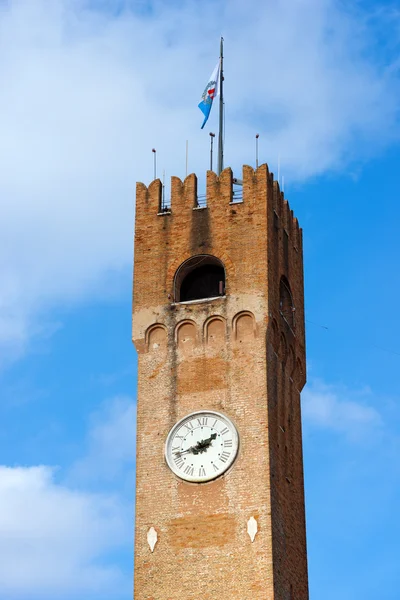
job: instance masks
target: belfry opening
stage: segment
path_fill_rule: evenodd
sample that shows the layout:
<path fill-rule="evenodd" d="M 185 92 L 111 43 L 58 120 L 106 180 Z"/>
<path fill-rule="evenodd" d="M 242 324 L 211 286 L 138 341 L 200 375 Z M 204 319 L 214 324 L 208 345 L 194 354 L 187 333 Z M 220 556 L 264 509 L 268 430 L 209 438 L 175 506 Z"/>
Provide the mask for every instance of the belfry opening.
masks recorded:
<path fill-rule="evenodd" d="M 178 269 L 175 276 L 174 289 L 175 302 L 186 302 L 216 297 L 225 295 L 225 271 L 223 263 L 217 258 L 211 255 L 196 255 L 183 263 Z"/>

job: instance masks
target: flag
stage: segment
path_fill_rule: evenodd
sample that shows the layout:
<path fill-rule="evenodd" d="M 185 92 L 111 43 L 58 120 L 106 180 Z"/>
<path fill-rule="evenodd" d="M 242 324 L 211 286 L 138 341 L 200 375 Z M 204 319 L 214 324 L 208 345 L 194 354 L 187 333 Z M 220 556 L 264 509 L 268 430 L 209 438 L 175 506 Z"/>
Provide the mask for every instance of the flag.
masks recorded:
<path fill-rule="evenodd" d="M 201 127 L 203 129 L 209 117 L 213 101 L 213 100 L 219 93 L 220 62 L 219 60 L 206 86 L 202 95 L 202 99 L 198 106 L 203 113 L 205 118 Z"/>

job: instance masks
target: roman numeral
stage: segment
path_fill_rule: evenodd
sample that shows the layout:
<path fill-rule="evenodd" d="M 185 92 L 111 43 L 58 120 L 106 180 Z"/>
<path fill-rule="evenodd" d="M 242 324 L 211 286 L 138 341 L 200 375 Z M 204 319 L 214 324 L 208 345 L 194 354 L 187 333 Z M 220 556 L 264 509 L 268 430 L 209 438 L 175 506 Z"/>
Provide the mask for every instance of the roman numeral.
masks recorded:
<path fill-rule="evenodd" d="M 226 426 L 220 433 L 222 434 L 220 435 L 223 435 L 229 432 L 229 430 Z"/>
<path fill-rule="evenodd" d="M 191 421 L 190 420 L 187 424 L 186 422 L 184 426 L 190 431 L 192 430 L 194 426 L 193 425 Z"/>
<path fill-rule="evenodd" d="M 208 421 L 208 417 L 200 417 L 202 418 L 197 418 L 197 423 L 198 421 L 199 426 L 207 426 Z"/>
<path fill-rule="evenodd" d="M 206 476 L 206 472 L 204 468 L 202 467 L 200 468 L 199 469 L 199 477 L 204 477 Z"/>
<path fill-rule="evenodd" d="M 188 465 L 185 469 L 184 472 L 186 474 L 192 476 L 194 475 L 194 467 L 192 467 Z"/>
<path fill-rule="evenodd" d="M 233 440 L 231 439 L 227 440 L 224 440 L 224 447 L 232 447 L 233 443 Z"/>
<path fill-rule="evenodd" d="M 223 451 L 220 457 L 220 460 L 225 463 L 228 459 L 230 455 L 230 453 L 224 451 L 224 453 Z"/>
<path fill-rule="evenodd" d="M 213 468 L 215 472 L 219 471 L 219 467 L 214 463 L 213 464 Z"/>
<path fill-rule="evenodd" d="M 175 446 L 177 447 L 172 447 L 172 451 L 173 453 L 181 451 L 180 450 L 180 446 Z"/>
<path fill-rule="evenodd" d="M 176 465 L 179 469 L 184 465 L 184 461 L 180 455 L 174 457 L 174 461 Z"/>
<path fill-rule="evenodd" d="M 212 427 L 215 428 L 216 425 L 218 421 L 217 418 L 214 422 Z"/>

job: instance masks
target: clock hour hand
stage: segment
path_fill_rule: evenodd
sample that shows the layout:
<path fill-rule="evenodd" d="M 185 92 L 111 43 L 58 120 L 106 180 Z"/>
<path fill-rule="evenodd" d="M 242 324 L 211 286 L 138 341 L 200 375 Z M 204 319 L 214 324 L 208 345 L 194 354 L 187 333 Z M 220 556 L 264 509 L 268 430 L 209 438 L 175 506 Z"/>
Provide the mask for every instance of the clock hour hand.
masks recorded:
<path fill-rule="evenodd" d="M 216 433 L 215 433 L 205 440 L 202 440 L 197 443 L 193 450 L 193 453 L 196 454 L 202 453 L 207 451 L 208 448 L 212 445 L 212 441 L 216 439 L 217 435 Z"/>
<path fill-rule="evenodd" d="M 195 455 L 200 454 L 206 451 L 211 446 L 212 442 L 212 441 L 216 439 L 217 435 L 216 433 L 215 433 L 205 440 L 198 441 L 196 445 L 192 446 L 185 450 L 176 452 L 176 456 L 180 456 L 187 453 L 192 453 Z"/>

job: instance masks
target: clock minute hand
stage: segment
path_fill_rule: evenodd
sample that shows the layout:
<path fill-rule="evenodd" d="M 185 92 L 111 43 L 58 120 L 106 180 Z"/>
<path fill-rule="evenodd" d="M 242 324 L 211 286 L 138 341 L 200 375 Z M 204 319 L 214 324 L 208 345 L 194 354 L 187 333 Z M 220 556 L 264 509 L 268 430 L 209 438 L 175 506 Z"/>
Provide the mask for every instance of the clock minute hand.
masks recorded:
<path fill-rule="evenodd" d="M 196 454 L 198 452 L 195 452 L 196 448 L 196 446 L 192 446 L 185 450 L 179 451 L 178 450 L 175 454 L 178 456 L 182 456 L 180 455 L 188 453 L 192 453 Z"/>

